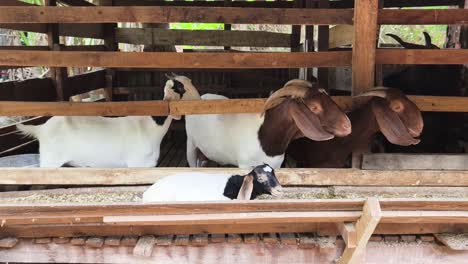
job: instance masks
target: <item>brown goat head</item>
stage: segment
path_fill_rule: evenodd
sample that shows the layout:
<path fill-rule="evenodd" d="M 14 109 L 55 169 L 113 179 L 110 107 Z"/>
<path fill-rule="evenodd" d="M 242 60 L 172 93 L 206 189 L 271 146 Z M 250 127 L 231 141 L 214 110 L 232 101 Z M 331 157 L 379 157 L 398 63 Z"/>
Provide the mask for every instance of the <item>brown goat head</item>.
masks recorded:
<path fill-rule="evenodd" d="M 372 110 L 376 118 L 380 130 L 391 143 L 404 146 L 419 144 L 420 140 L 418 138 L 422 132 L 423 128 L 423 121 L 421 113 L 418 107 L 402 93 L 398 90 L 393 88 L 377 87 L 357 96 L 357 97 L 366 96 L 376 96 L 371 101 Z"/>
<path fill-rule="evenodd" d="M 286 83 L 285 86 L 274 93 L 270 96 L 265 104 L 264 111 L 266 111 L 277 106 L 287 100 L 288 111 L 294 122 L 302 134 L 306 137 L 313 140 L 320 141 L 332 139 L 335 136 L 345 136 L 351 134 L 351 123 L 346 115 L 328 95 L 325 90 L 315 87 L 310 82 L 303 80 L 295 79 Z"/>

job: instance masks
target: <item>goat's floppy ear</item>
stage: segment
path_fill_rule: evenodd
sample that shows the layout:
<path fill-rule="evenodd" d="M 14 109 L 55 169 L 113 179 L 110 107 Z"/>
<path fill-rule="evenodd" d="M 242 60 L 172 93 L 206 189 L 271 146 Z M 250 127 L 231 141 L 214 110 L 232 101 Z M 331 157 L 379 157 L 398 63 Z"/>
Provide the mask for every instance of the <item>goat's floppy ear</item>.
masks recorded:
<path fill-rule="evenodd" d="M 250 200 L 251 195 L 253 191 L 253 176 L 251 175 L 246 175 L 244 178 L 243 183 L 239 191 L 237 198 L 239 200 Z"/>
<path fill-rule="evenodd" d="M 171 115 L 169 116 L 173 118 L 171 119 L 177 120 L 181 120 L 182 116 L 178 115 Z"/>
<path fill-rule="evenodd" d="M 375 98 L 372 102 L 372 111 L 374 112 L 376 119 L 381 131 L 384 135 L 391 143 L 404 146 L 414 145 L 419 144 L 420 140 L 412 137 L 409 133 L 406 127 L 396 112 L 392 111 L 389 105 L 389 102 L 383 99 L 375 100 Z"/>
<path fill-rule="evenodd" d="M 310 139 L 318 141 L 322 141 L 331 139 L 335 136 L 333 134 L 329 133 L 323 129 L 320 120 L 316 114 L 312 113 L 303 103 L 293 101 L 295 102 L 290 103 L 289 107 L 289 111 L 295 123 L 304 136 Z"/>

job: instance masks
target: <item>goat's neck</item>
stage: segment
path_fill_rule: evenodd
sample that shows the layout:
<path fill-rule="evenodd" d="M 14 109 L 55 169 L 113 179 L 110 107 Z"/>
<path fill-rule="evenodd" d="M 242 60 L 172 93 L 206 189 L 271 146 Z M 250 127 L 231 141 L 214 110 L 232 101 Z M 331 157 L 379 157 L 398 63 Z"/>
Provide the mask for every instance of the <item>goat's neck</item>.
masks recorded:
<path fill-rule="evenodd" d="M 375 133 L 379 132 L 379 128 L 374 114 L 371 106 L 370 102 L 361 107 L 352 111 L 348 115 L 351 121 L 352 125 L 352 132 L 349 136 L 342 138 L 337 138 L 338 140 L 342 140 L 346 142 L 344 145 L 348 147 L 352 151 L 356 150 L 359 148 L 367 148 L 368 144 Z M 367 145 L 361 145 L 365 143 Z"/>
<path fill-rule="evenodd" d="M 290 142 L 299 136 L 299 131 L 288 113 L 288 102 L 286 101 L 281 104 L 273 108 L 266 111 L 264 120 L 258 131 L 258 136 L 262 149 L 267 155 L 271 157 L 284 154 Z"/>

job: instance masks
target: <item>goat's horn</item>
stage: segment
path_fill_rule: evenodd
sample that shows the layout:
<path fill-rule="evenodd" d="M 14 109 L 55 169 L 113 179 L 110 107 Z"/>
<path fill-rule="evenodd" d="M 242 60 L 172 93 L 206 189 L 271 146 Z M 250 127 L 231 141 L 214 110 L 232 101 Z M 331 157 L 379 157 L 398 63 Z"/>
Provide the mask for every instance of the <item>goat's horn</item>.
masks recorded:
<path fill-rule="evenodd" d="M 306 86 L 307 87 L 312 88 L 313 84 L 310 82 L 306 80 L 300 79 L 295 79 L 288 81 L 284 86 L 284 87 L 292 85 Z"/>
<path fill-rule="evenodd" d="M 377 87 L 372 89 L 371 89 L 361 94 L 354 96 L 355 97 L 371 96 L 375 96 L 385 98 L 387 97 L 387 92 L 389 89 L 390 88 L 382 87 Z"/>
<path fill-rule="evenodd" d="M 302 86 L 288 86 L 280 89 L 273 93 L 267 100 L 264 107 L 264 111 L 265 111 L 274 107 L 280 104 L 285 98 L 285 97 L 289 96 L 293 98 L 304 98 L 309 88 Z"/>

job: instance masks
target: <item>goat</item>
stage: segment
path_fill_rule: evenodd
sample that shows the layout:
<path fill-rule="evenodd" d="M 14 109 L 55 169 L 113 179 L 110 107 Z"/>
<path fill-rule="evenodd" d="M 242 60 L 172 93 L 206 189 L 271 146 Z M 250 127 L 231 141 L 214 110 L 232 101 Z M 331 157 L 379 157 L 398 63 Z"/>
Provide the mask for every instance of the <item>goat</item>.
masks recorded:
<path fill-rule="evenodd" d="M 114 118 L 74 116 L 69 117 L 57 116 L 51 118 L 44 124 L 37 126 L 17 125 L 17 129 L 23 134 L 39 139 L 40 167 L 153 167 L 157 165 L 160 151 L 160 144 L 173 119 L 181 119 L 176 116 L 161 117 L 141 116 L 131 116 Z M 164 90 L 164 100 L 179 100 L 183 91 L 181 86 L 171 80 L 167 80 Z"/>
<path fill-rule="evenodd" d="M 143 202 L 191 201 L 207 201 L 230 200 L 236 199 L 241 200 L 253 200 L 258 196 L 264 194 L 270 194 L 276 197 L 282 196 L 282 188 L 275 175 L 274 169 L 266 164 L 257 166 L 246 175 L 212 174 L 198 172 L 180 173 L 165 177 L 147 189 L 143 194 Z"/>
<path fill-rule="evenodd" d="M 350 117 L 353 128 L 352 133 L 345 137 L 339 138 L 335 138 L 329 141 L 318 142 L 306 139 L 299 139 L 291 143 L 286 153 L 298 162 L 298 166 L 305 167 L 319 167 L 323 168 L 330 167 L 344 167 L 347 159 L 353 151 L 360 150 L 368 147 L 372 138 L 376 133 L 381 132 L 391 143 L 406 146 L 418 144 L 420 140 L 416 138 L 421 134 L 424 124 L 419 110 L 416 105 L 397 89 L 380 87 L 370 90 L 357 97 L 365 97 L 372 96 L 372 98 L 358 107 L 352 110 L 348 115 Z"/>
<path fill-rule="evenodd" d="M 284 87 L 273 93 L 267 100 L 264 106 L 264 113 L 191 115 L 185 115 L 187 138 L 187 159 L 190 167 L 195 167 L 197 163 L 197 152 L 200 152 L 210 160 L 222 165 L 232 165 L 242 168 L 251 168 L 259 164 L 268 163 L 274 168 L 279 168 L 283 162 L 285 150 L 291 140 L 302 137 L 306 137 L 315 140 L 328 140 L 336 136 L 345 136 L 351 133 L 351 124 L 348 118 L 323 90 L 315 87 L 308 81 L 295 79 L 286 83 Z M 185 90 L 184 99 L 201 99 L 205 100 L 224 99 L 229 99 L 221 95 L 207 94 L 200 96 L 188 77 L 173 75 L 173 79 L 183 83 Z"/>
<path fill-rule="evenodd" d="M 454 96 L 465 96 L 465 91 L 467 83 L 463 80 L 463 65 L 412 65 L 407 67 L 402 71 L 391 74 L 385 77 L 383 81 L 383 86 L 398 88 L 405 94 L 410 95 Z M 403 149 L 398 146 L 387 144 L 386 149 L 392 152 L 401 152 L 401 151 L 422 153 L 459 152 L 458 141 L 465 136 L 459 124 L 463 124 L 465 117 L 465 113 L 447 113 L 427 112 L 423 114 L 425 126 L 425 130 L 421 137 L 421 144 Z M 424 31 L 425 45 L 409 43 L 402 40 L 397 36 L 391 34 L 387 34 L 396 40 L 406 49 L 440 49 L 433 44 L 430 35 Z"/>

